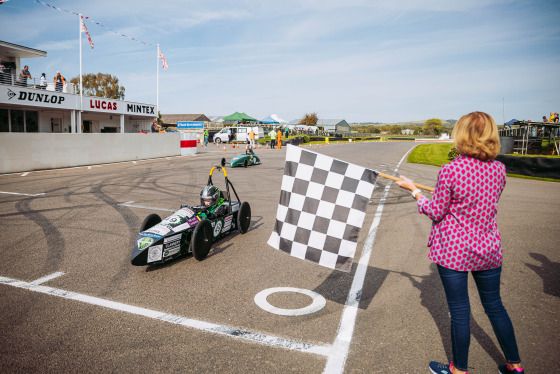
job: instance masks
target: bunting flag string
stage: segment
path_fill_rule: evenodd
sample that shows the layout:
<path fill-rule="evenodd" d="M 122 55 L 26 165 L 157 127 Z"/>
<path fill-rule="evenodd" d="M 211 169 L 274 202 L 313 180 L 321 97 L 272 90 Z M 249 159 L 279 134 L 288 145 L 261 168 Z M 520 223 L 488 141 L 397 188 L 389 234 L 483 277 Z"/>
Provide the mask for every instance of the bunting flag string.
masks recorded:
<path fill-rule="evenodd" d="M 122 33 L 119 31 L 111 28 L 107 26 L 93 20 L 88 17 L 83 16 L 82 18 L 87 20 L 99 26 L 115 33 L 121 36 L 142 44 L 150 46 L 156 46 L 156 44 L 143 41 L 127 35 Z M 60 12 L 64 12 L 78 16 L 79 14 L 78 12 L 70 11 L 44 2 L 39 0 L 35 0 L 35 2 L 39 3 L 48 7 L 56 10 Z"/>

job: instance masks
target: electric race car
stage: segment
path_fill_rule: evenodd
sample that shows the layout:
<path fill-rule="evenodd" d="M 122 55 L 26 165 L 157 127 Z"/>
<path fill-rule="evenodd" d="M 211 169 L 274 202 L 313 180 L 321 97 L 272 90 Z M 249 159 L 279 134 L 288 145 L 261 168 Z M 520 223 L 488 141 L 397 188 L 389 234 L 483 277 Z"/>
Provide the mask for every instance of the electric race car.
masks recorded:
<path fill-rule="evenodd" d="M 237 167 L 241 166 L 245 167 L 253 165 L 257 165 L 262 163 L 259 158 L 255 155 L 252 149 L 248 148 L 245 154 L 236 155 L 231 159 L 230 164 L 231 167 Z"/>
<path fill-rule="evenodd" d="M 218 188 L 221 200 L 220 213 L 216 215 L 211 214 L 205 215 L 203 206 L 190 206 L 182 205 L 179 210 L 163 220 L 156 214 L 151 214 L 146 217 L 141 226 L 140 231 L 136 239 L 131 258 L 132 265 L 141 266 L 145 265 L 160 264 L 184 255 L 191 254 L 200 261 L 206 258 L 213 243 L 237 229 L 242 235 L 248 230 L 251 218 L 251 209 L 248 202 L 241 202 L 232 184 L 228 179 L 225 167 L 225 159 L 222 159 L 221 166 L 213 167 L 210 171 L 207 186 L 213 186 L 212 177 L 214 170 L 224 171 L 226 190 L 225 196 Z M 238 201 L 231 201 L 230 187 L 236 197 Z"/>

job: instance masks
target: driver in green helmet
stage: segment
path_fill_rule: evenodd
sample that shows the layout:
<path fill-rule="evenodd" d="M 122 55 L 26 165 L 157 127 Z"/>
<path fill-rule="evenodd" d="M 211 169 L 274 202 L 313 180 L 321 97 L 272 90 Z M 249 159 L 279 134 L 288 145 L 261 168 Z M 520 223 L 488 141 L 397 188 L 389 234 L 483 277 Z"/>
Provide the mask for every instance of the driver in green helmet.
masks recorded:
<path fill-rule="evenodd" d="M 201 220 L 205 218 L 209 220 L 213 220 L 217 218 L 225 215 L 228 211 L 228 206 L 224 205 L 225 199 L 222 198 L 219 188 L 213 185 L 208 185 L 203 188 L 200 194 L 200 198 L 201 204 L 199 207 L 194 207 L 194 211 L 198 214 L 197 215 Z"/>

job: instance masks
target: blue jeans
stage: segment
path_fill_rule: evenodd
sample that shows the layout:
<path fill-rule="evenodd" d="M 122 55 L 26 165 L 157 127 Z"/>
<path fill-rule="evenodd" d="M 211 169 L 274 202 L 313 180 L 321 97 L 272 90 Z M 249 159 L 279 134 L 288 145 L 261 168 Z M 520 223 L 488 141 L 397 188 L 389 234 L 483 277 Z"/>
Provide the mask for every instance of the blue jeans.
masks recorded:
<path fill-rule="evenodd" d="M 453 363 L 460 370 L 467 371 L 468 365 L 468 354 L 470 342 L 470 305 L 468 293 L 468 272 L 456 271 L 437 265 L 446 296 L 451 319 L 451 332 Z M 500 295 L 500 285 L 501 267 L 493 269 L 471 272 L 475 281 L 482 304 L 493 328 L 495 334 L 508 363 L 520 363 L 516 340 L 512 323 L 502 303 Z"/>

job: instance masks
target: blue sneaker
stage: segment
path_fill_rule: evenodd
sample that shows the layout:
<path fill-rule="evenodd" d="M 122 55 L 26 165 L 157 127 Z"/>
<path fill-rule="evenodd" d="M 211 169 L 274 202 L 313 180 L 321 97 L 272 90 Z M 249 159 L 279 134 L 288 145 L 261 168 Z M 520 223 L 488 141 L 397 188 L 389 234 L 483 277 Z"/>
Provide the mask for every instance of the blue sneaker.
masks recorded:
<path fill-rule="evenodd" d="M 513 368 L 511 369 L 507 366 L 509 365 L 499 365 L 498 368 L 500 374 L 524 374 L 524 370 L 521 368 Z"/>
<path fill-rule="evenodd" d="M 452 365 L 453 367 L 453 363 L 448 364 L 438 363 L 440 362 L 431 361 L 429 365 L 429 368 L 433 374 L 452 374 L 451 367 Z"/>

